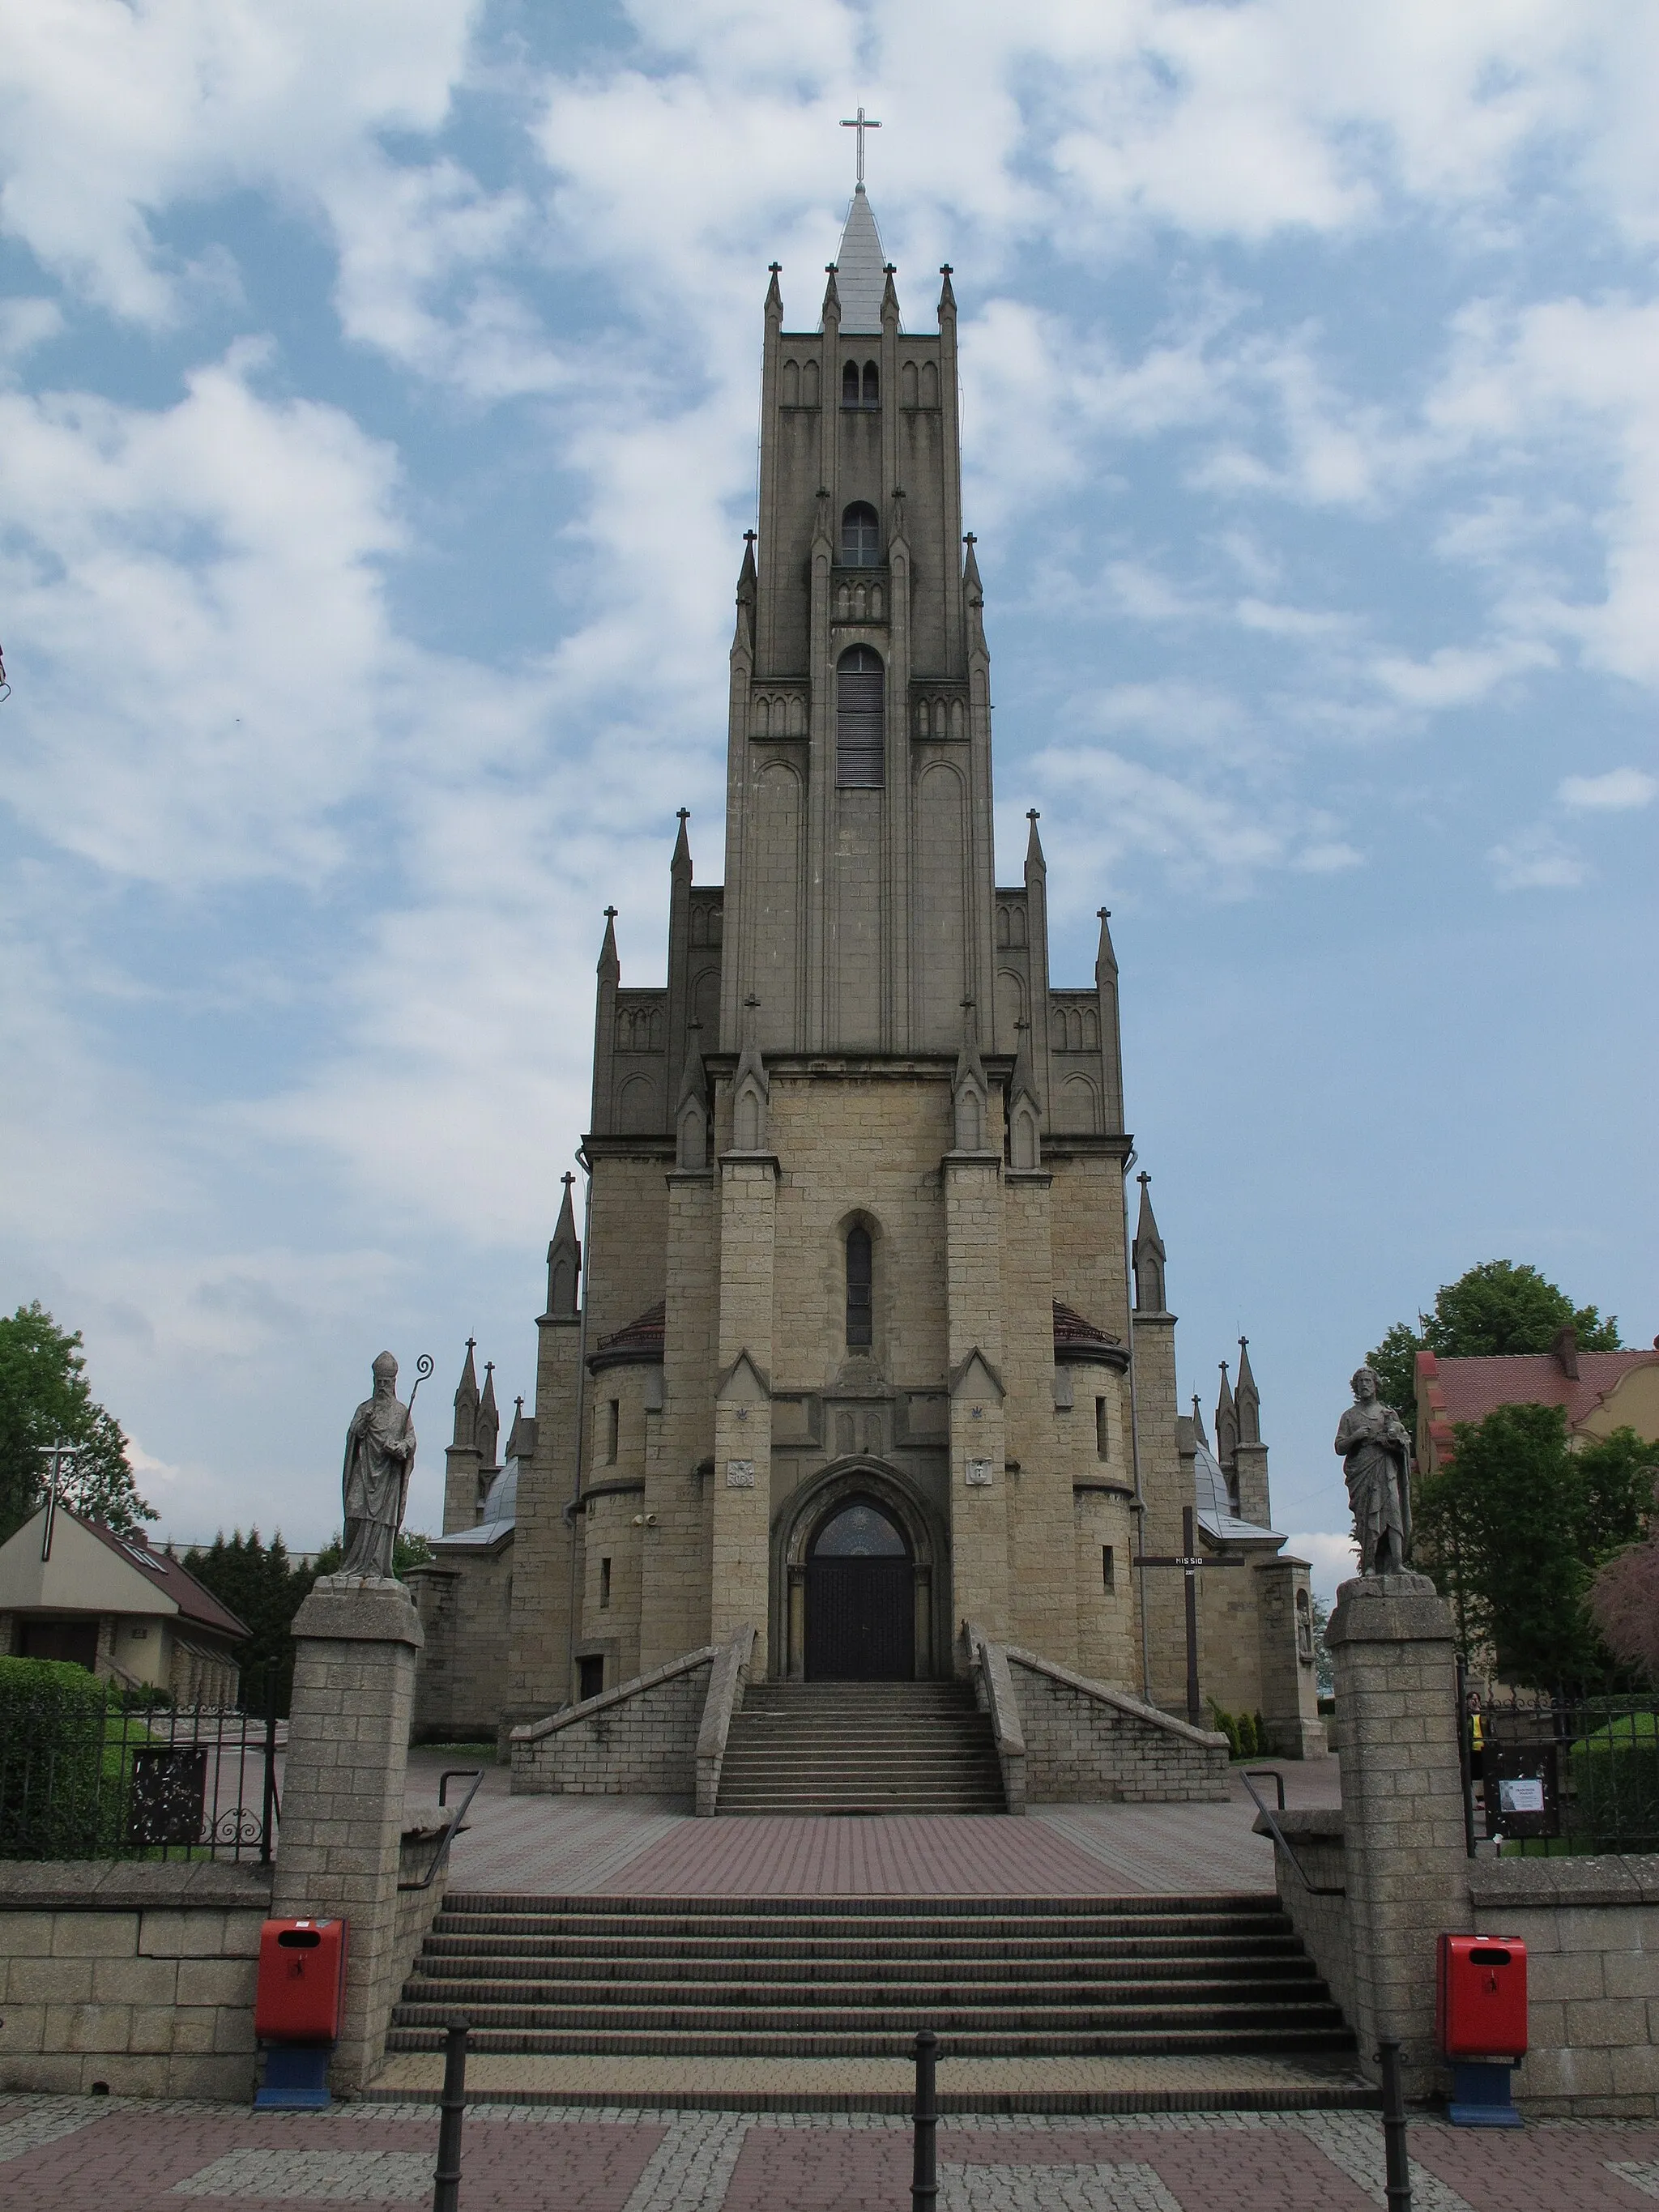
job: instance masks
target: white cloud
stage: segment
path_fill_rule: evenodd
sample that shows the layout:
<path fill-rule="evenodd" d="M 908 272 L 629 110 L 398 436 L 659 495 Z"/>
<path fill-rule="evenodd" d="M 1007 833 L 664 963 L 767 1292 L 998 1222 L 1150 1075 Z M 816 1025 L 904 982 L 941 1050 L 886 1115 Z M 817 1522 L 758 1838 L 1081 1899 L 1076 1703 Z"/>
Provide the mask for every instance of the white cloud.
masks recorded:
<path fill-rule="evenodd" d="M 1331 1532 L 1300 1532 L 1289 1536 L 1285 1547 L 1287 1554 L 1305 1559 L 1310 1565 L 1312 1587 L 1327 1604 L 1334 1604 L 1338 1586 L 1358 1572 L 1358 1553 L 1351 1534 Z"/>
<path fill-rule="evenodd" d="M 1511 839 L 1493 846 L 1486 855 L 1495 884 L 1501 890 L 1576 889 L 1586 880 L 1589 871 L 1583 858 L 1547 827 L 1540 826 L 1520 833 Z"/>
<path fill-rule="evenodd" d="M 1659 780 L 1644 771 L 1626 766 L 1592 776 L 1570 776 L 1560 781 L 1557 795 L 1561 804 L 1571 811 L 1619 811 L 1636 810 L 1647 806 L 1659 792 Z"/>
<path fill-rule="evenodd" d="M 1378 655 L 1370 666 L 1375 680 L 1405 705 L 1416 708 L 1439 709 L 1468 706 L 1479 702 L 1507 679 L 1525 672 L 1555 665 L 1557 656 L 1548 647 L 1534 641 L 1511 639 L 1487 647 L 1443 647 L 1419 660 L 1399 655 Z"/>

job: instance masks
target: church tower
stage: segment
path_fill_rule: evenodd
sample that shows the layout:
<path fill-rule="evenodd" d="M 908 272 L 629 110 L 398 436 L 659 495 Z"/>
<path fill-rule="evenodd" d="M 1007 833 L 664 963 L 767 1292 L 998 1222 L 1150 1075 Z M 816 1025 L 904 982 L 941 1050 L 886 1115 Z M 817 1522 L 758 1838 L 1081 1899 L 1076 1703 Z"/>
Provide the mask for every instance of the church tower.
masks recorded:
<path fill-rule="evenodd" d="M 994 880 L 990 658 L 975 543 L 963 532 L 955 295 L 945 267 L 933 313 L 911 330 L 861 181 L 818 304 L 792 328 L 776 264 L 765 296 L 757 524 L 741 555 L 731 647 L 723 884 L 696 880 L 695 827 L 682 811 L 668 871 L 668 972 L 662 986 L 624 982 L 610 911 L 599 951 L 586 1233 L 578 1243 L 568 1187 L 552 1249 L 530 1466 L 520 1466 L 511 1601 L 513 1717 L 615 1686 L 752 1626 L 755 1673 L 781 1680 L 946 1677 L 966 1668 L 969 1631 L 1184 1711 L 1187 1671 L 1176 1578 L 1149 1587 L 1150 1553 L 1175 1553 L 1193 1493 L 1177 1449 L 1173 1327 L 1164 1297 L 1164 1249 L 1144 1194 L 1132 1300 L 1123 1191 L 1133 1145 L 1123 1125 L 1117 959 L 1103 908 L 1092 978 L 1060 987 L 1049 975 L 1047 864 L 1034 809 L 1018 881 Z M 467 1367 L 466 1445 L 483 1460 L 486 1410 Z"/>

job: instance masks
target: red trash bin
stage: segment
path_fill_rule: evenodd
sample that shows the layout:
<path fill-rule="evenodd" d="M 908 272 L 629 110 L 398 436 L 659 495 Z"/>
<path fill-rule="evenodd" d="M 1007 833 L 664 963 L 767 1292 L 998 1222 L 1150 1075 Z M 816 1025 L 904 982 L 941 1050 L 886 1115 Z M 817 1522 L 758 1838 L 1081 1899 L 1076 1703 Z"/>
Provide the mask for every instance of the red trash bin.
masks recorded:
<path fill-rule="evenodd" d="M 1525 1943 L 1516 1939 L 1442 1934 L 1439 1940 L 1436 2039 L 1443 2055 L 1452 2060 L 1483 2058 L 1518 2061 L 1528 2050 L 1527 1955 Z"/>
<path fill-rule="evenodd" d="M 256 2038 L 262 2042 L 286 2045 L 333 2045 L 339 2037 L 345 1971 L 347 1923 L 338 1920 L 269 1919 L 263 1923 L 257 1980 L 254 2024 Z"/>

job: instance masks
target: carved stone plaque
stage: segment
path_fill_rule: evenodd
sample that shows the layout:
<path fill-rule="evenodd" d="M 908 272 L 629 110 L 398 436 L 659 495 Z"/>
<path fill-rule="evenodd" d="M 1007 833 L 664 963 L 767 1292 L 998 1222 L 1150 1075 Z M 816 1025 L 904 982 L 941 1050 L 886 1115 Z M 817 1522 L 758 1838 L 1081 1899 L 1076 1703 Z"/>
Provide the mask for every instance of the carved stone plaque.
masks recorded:
<path fill-rule="evenodd" d="M 752 1460 L 732 1459 L 727 1462 L 726 1480 L 728 1488 L 751 1488 L 756 1486 L 756 1465 Z"/>
<path fill-rule="evenodd" d="M 988 1458 L 969 1458 L 965 1464 L 965 1481 L 969 1486 L 988 1486 L 992 1480 L 992 1463 Z"/>

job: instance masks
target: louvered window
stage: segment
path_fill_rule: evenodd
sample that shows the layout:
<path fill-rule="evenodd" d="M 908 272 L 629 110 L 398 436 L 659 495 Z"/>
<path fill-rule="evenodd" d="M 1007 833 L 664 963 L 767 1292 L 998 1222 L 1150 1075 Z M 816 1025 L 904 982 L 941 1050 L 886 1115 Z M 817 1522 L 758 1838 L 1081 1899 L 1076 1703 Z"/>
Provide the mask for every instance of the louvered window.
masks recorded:
<path fill-rule="evenodd" d="M 841 787 L 880 788 L 884 783 L 884 675 L 880 656 L 870 647 L 854 647 L 842 655 L 837 669 L 836 730 L 836 781 Z"/>

